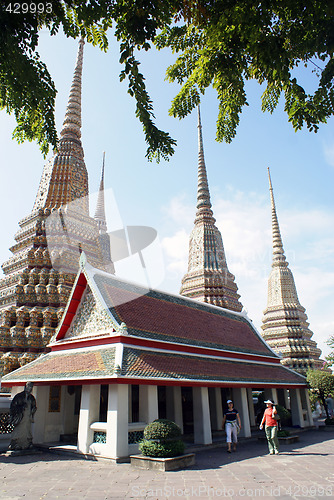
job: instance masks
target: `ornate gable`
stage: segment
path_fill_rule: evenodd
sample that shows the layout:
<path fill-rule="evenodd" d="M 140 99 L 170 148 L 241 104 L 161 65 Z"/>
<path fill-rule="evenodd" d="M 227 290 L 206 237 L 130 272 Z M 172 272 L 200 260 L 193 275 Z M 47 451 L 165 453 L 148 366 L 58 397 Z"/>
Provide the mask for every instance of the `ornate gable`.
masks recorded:
<path fill-rule="evenodd" d="M 65 334 L 64 339 L 71 338 L 76 338 L 91 337 L 95 335 L 100 335 L 104 333 L 108 335 L 115 331 L 114 325 L 110 316 L 109 311 L 97 302 L 89 286 L 88 285 L 83 295 L 81 301 L 71 325 Z"/>

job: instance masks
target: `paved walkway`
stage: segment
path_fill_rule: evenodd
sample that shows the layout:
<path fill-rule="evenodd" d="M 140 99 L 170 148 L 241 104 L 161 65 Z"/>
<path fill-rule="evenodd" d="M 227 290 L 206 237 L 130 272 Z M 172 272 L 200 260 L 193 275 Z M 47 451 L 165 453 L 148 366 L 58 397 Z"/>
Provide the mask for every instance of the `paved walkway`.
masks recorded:
<path fill-rule="evenodd" d="M 0 500 L 9 500 L 72 499 L 70 500 L 143 499 L 161 500 L 170 499 L 213 499 L 217 498 L 242 499 L 289 499 L 334 498 L 334 433 L 313 430 L 301 433 L 299 442 L 291 445 L 282 445 L 280 455 L 269 456 L 266 443 L 253 440 L 240 442 L 236 453 L 228 454 L 225 446 L 196 452 L 196 465 L 188 469 L 170 472 L 146 471 L 132 468 L 129 464 L 115 464 L 105 460 L 91 461 L 74 456 L 58 455 L 44 452 L 38 455 L 11 457 L 0 455 Z"/>

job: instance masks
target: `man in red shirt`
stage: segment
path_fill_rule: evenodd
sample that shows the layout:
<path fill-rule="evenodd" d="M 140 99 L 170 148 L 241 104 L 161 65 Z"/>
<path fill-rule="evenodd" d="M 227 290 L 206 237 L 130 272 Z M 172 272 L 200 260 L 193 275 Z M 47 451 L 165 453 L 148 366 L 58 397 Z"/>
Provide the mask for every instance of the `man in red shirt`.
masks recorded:
<path fill-rule="evenodd" d="M 262 430 L 265 423 L 265 431 L 268 443 L 269 451 L 270 456 L 274 454 L 279 454 L 279 449 L 278 438 L 277 434 L 278 428 L 277 420 L 273 416 L 277 414 L 276 408 L 271 400 L 264 401 L 267 406 L 262 419 L 260 426 L 260 430 Z"/>

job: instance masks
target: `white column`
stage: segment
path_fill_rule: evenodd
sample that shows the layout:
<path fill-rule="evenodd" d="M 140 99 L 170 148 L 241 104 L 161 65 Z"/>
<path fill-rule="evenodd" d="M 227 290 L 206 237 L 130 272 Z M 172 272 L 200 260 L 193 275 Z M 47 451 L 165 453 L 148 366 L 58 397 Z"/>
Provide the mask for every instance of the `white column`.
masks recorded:
<path fill-rule="evenodd" d="M 305 417 L 304 422 L 305 426 L 313 426 L 313 419 L 311 406 L 310 404 L 308 390 L 305 388 L 301 388 L 300 391 L 302 405 L 303 415 L 305 415 Z"/>
<path fill-rule="evenodd" d="M 127 457 L 129 453 L 128 450 L 128 385 L 124 384 L 109 384 L 108 403 L 107 424 L 106 449 L 106 456 L 114 459 L 118 459 L 123 457 Z"/>
<path fill-rule="evenodd" d="M 233 400 L 234 406 L 238 411 L 240 416 L 241 422 L 241 426 L 240 437 L 247 437 L 251 436 L 250 421 L 248 408 L 248 404 L 246 388 L 233 388 L 232 393 L 233 391 Z"/>
<path fill-rule="evenodd" d="M 36 399 L 37 409 L 34 418 L 34 422 L 32 426 L 33 443 L 45 443 L 45 428 L 47 420 L 47 416 L 49 400 L 49 386 L 34 386 L 33 390 L 33 394 Z"/>
<path fill-rule="evenodd" d="M 296 389 L 290 389 L 290 401 L 291 405 L 292 425 L 294 426 L 298 426 L 302 428 L 305 426 L 303 416 L 301 398 L 300 394 L 300 390 L 298 388 Z"/>
<path fill-rule="evenodd" d="M 277 404 L 278 404 L 278 399 L 277 390 L 276 388 L 272 388 L 272 392 L 273 402 Z"/>
<path fill-rule="evenodd" d="M 286 409 L 290 409 L 290 405 L 289 392 L 287 389 L 284 389 L 284 395 L 285 405 L 284 405 Z"/>
<path fill-rule="evenodd" d="M 252 388 L 247 388 L 246 390 L 247 394 L 247 398 L 249 415 L 250 424 L 251 426 L 255 426 L 256 425 L 255 418 L 254 406 L 253 399 Z"/>
<path fill-rule="evenodd" d="M 222 406 L 221 389 L 217 387 L 208 388 L 209 400 L 210 418 L 212 430 L 221 430 L 222 426 L 222 422 L 223 416 Z"/>
<path fill-rule="evenodd" d="M 139 421 L 143 422 L 150 423 L 158 418 L 158 397 L 157 386 L 151 385 L 139 385 Z"/>
<path fill-rule="evenodd" d="M 278 402 L 277 392 L 276 388 L 268 388 L 267 390 L 266 388 L 264 392 L 265 396 L 265 400 L 269 399 L 272 401 L 277 404 Z"/>
<path fill-rule="evenodd" d="M 183 435 L 183 422 L 182 403 L 181 386 L 166 386 L 166 415 L 167 419 L 174 421 L 180 428 Z"/>
<path fill-rule="evenodd" d="M 96 385 L 82 385 L 81 403 L 79 417 L 78 435 L 77 450 L 82 453 L 87 453 L 91 444 L 93 443 L 94 431 L 89 428 L 91 424 L 99 420 L 100 398 L 100 385 L 96 384 Z"/>
<path fill-rule="evenodd" d="M 212 440 L 209 405 L 208 387 L 194 387 L 192 393 L 193 391 L 193 407 L 194 429 L 194 444 L 211 444 Z"/>

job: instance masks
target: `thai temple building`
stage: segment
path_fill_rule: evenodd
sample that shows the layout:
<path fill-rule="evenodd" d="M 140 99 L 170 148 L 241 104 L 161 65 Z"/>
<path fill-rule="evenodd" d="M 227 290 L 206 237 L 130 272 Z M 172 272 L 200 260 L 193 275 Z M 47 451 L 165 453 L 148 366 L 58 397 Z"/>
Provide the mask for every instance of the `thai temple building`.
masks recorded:
<path fill-rule="evenodd" d="M 223 406 L 229 398 L 233 399 L 242 420 L 241 436 L 250 437 L 255 423 L 253 390 L 264 391 L 266 398 L 270 398 L 291 409 L 293 425 L 305 427 L 313 424 L 305 377 L 282 365 L 279 357 L 257 331 L 242 308 L 233 275 L 228 270 L 221 235 L 216 227 L 211 206 L 204 158 L 201 123 L 199 115 L 199 156 L 197 210 L 195 225 L 190 241 L 188 271 L 182 281 L 181 296 L 149 289 L 116 277 L 111 263 L 107 270 L 95 265 L 90 246 L 85 244 L 85 233 L 78 234 L 72 246 L 80 247 L 80 266 L 75 278 L 67 300 L 63 303 L 64 313 L 47 346 L 48 352 L 35 352 L 40 357 L 3 376 L 2 387 L 12 388 L 12 394 L 19 392 L 27 381 L 33 382 L 38 407 L 33 428 L 34 443 L 70 443 L 67 448 L 82 454 L 105 457 L 118 461 L 126 460 L 129 455 L 138 451 L 138 442 L 146 425 L 159 417 L 176 421 L 184 434 L 196 444 L 211 444 L 215 432 L 221 430 Z M 106 252 L 106 234 L 104 205 L 102 188 L 94 220 L 101 252 Z M 87 177 L 83 167 L 77 177 L 84 187 Z M 49 306 L 60 312 L 60 302 Z M 15 311 L 18 306 L 7 304 Z"/>
<path fill-rule="evenodd" d="M 286 366 L 303 374 L 309 369 L 321 369 L 324 363 L 320 358 L 321 352 L 315 341 L 311 340 L 313 333 L 310 329 L 305 309 L 300 303 L 298 297 L 293 275 L 286 260 L 276 210 L 270 173 L 268 168 L 272 216 L 273 255 L 271 272 L 268 281 L 268 298 L 267 307 L 264 312 L 262 329 L 263 337 L 271 348 L 282 357 L 281 363 Z"/>
<path fill-rule="evenodd" d="M 113 266 L 106 256 L 108 252 L 104 237 L 107 229 L 101 220 L 101 210 L 97 210 L 97 220 L 89 216 L 88 195 L 88 178 L 81 141 L 81 86 L 84 43 L 81 39 L 65 117 L 62 128 L 57 152 L 45 165 L 33 208 L 31 213 L 19 222 L 19 230 L 15 236 L 15 243 L 10 249 L 13 255 L 2 266 L 5 277 L 0 279 L 0 376 L 33 360 L 46 350 L 46 346 L 54 334 L 67 303 L 77 272 L 81 249 L 85 251 L 91 262 L 98 267 L 103 267 L 112 272 Z"/>
<path fill-rule="evenodd" d="M 249 437 L 255 420 L 252 390 L 264 391 L 266 397 L 290 406 L 293 424 L 302 427 L 313 425 L 305 378 L 281 364 L 280 359 L 263 340 L 246 315 L 192 299 L 143 288 L 92 267 L 81 253 L 81 265 L 62 319 L 55 335 L 49 344 L 50 352 L 3 377 L 1 385 L 12 388 L 12 394 L 19 392 L 27 381 L 33 381 L 38 410 L 35 414 L 34 443 L 58 443 L 68 436 L 72 437 L 72 449 L 84 454 L 101 456 L 121 461 L 138 450 L 138 442 L 147 423 L 159 418 L 167 418 L 176 422 L 195 444 L 211 444 L 214 432 L 221 430 L 222 409 L 228 398 L 232 398 L 239 412 L 242 422 L 241 436 Z"/>
<path fill-rule="evenodd" d="M 239 300 L 240 296 L 237 292 L 238 288 L 236 284 L 234 275 L 230 273 L 228 268 L 221 234 L 215 224 L 210 197 L 205 163 L 200 112 L 198 107 L 198 142 L 199 146 L 198 159 L 198 180 L 197 203 L 197 211 L 193 229 L 190 237 L 189 248 L 188 271 L 182 280 L 181 295 L 238 312 L 242 311 L 242 305 Z"/>

